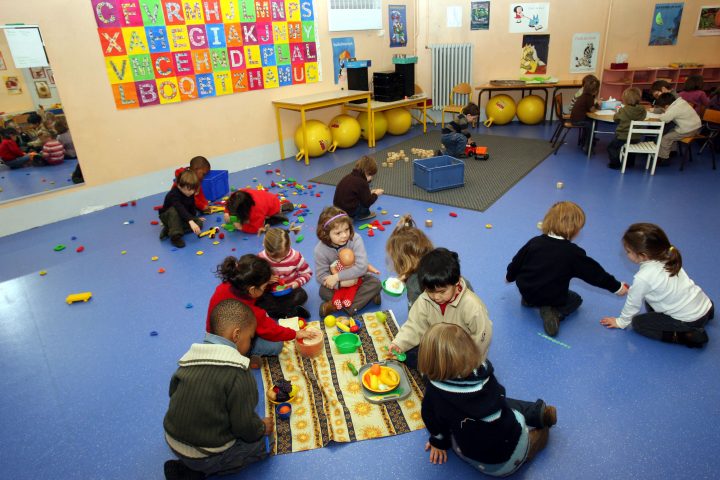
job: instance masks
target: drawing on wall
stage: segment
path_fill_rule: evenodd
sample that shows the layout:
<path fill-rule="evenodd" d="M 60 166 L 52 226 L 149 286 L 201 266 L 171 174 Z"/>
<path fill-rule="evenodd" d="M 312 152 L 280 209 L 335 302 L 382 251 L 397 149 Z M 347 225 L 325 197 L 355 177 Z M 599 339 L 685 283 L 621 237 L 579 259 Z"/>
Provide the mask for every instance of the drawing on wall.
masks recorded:
<path fill-rule="evenodd" d="M 390 39 L 390 46 L 391 48 L 407 46 L 407 32 L 406 9 L 406 5 L 388 5 L 389 11 Z"/>
<path fill-rule="evenodd" d="M 649 45 L 653 46 L 676 45 L 682 14 L 684 3 L 668 3 L 666 4 L 656 4 L 653 15 L 651 28 Z"/>
<path fill-rule="evenodd" d="M 696 29 L 694 34 L 697 36 L 703 36 L 720 35 L 720 5 L 716 5 L 714 6 L 704 6 L 700 8 Z"/>
<path fill-rule="evenodd" d="M 600 43 L 600 33 L 577 33 L 573 35 L 571 51 L 570 64 L 569 73 L 591 73 L 596 71 L 597 67 L 598 50 Z"/>
<path fill-rule="evenodd" d="M 52 94 L 49 86 L 47 81 L 34 81 L 37 94 L 39 98 L 51 98 Z"/>
<path fill-rule="evenodd" d="M 312 0 L 206 0 L 202 1 L 158 0 L 91 0 L 106 68 L 117 109 L 124 109 L 179 102 L 244 92 L 320 81 L 321 77 L 313 4 Z"/>
<path fill-rule="evenodd" d="M 522 55 L 520 63 L 520 71 L 521 75 L 543 75 L 547 73 L 547 63 L 549 48 L 549 35 L 523 35 L 522 44 Z"/>
<path fill-rule="evenodd" d="M 520 3 L 510 3 L 509 30 L 510 33 L 540 33 L 548 31 L 549 10 L 550 6 L 549 3 Z"/>
<path fill-rule="evenodd" d="M 489 30 L 490 12 L 490 1 L 471 1 L 471 30 Z"/>
<path fill-rule="evenodd" d="M 355 50 L 354 39 L 351 37 L 345 37 L 341 38 L 333 38 L 332 41 L 333 59 L 334 73 L 334 83 L 338 84 L 347 73 L 345 69 L 346 68 L 346 64 L 351 58 L 355 58 Z"/>
<path fill-rule="evenodd" d="M 17 76 L 4 76 L 5 87 L 9 94 L 13 95 L 22 94 L 22 89 L 19 80 Z"/>
<path fill-rule="evenodd" d="M 3 57 L 2 52 L 0 52 L 0 70 L 7 70 L 7 68 Z"/>
<path fill-rule="evenodd" d="M 39 79 L 46 78 L 44 68 L 42 67 L 30 67 L 29 70 L 30 74 L 33 79 Z"/>

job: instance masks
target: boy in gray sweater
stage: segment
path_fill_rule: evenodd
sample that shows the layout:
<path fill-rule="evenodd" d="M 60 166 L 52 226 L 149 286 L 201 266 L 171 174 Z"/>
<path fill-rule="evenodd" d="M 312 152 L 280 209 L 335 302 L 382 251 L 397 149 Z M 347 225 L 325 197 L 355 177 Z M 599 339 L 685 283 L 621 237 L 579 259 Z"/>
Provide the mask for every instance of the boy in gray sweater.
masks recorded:
<path fill-rule="evenodd" d="M 609 159 L 608 168 L 619 170 L 621 168 L 620 155 L 622 146 L 626 144 L 632 120 L 633 121 L 643 121 L 646 117 L 647 111 L 643 106 L 639 104 L 642 96 L 641 92 L 637 87 L 632 87 L 625 90 L 622 95 L 622 99 L 624 106 L 614 116 L 614 121 L 617 125 L 615 135 L 615 139 L 609 144 L 607 148 Z M 634 154 L 628 154 L 627 166 L 631 167 L 634 166 Z M 630 142 L 634 143 L 640 140 L 639 135 L 635 135 Z"/>

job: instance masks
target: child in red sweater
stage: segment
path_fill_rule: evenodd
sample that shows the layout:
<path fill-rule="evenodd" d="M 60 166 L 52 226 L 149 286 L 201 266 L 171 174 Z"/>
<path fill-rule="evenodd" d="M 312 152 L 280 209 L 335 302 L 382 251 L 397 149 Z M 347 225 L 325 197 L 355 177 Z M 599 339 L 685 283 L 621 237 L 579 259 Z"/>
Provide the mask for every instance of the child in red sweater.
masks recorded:
<path fill-rule="evenodd" d="M 265 224 L 274 225 L 287 221 L 286 217 L 280 214 L 281 211 L 288 212 L 293 210 L 293 204 L 288 201 L 282 201 L 274 194 L 264 190 L 242 189 L 233 193 L 227 201 L 224 218 L 225 223 L 229 223 L 233 215 L 237 219 L 234 223 L 235 228 L 246 233 L 257 233 Z"/>
<path fill-rule="evenodd" d="M 31 159 L 31 156 L 22 151 L 13 137 L 18 134 L 13 128 L 7 128 L 0 131 L 1 142 L 0 143 L 0 158 L 4 164 L 13 169 L 21 168 L 21 167 L 26 166 Z"/>

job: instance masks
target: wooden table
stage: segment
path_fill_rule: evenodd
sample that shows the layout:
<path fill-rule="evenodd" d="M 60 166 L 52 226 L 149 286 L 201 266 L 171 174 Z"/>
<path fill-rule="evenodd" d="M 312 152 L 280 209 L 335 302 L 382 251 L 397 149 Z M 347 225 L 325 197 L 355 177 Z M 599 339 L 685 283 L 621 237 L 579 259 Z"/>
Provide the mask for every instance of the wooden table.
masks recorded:
<path fill-rule="evenodd" d="M 369 117 L 368 127 L 369 131 L 369 137 L 372 136 L 372 146 L 375 146 L 375 140 L 374 117 L 376 112 L 390 110 L 396 108 L 409 107 L 413 106 L 422 110 L 422 116 L 423 132 L 426 133 L 427 129 L 427 103 L 428 97 L 424 94 L 420 94 L 406 99 L 389 102 L 371 101 L 369 107 L 371 113 Z M 360 104 L 346 104 L 343 106 L 344 110 L 357 111 L 362 112 L 368 110 L 368 103 Z"/>
<path fill-rule="evenodd" d="M 587 117 L 593 120 L 591 130 L 587 157 L 589 161 L 593 149 L 592 146 L 593 139 L 596 134 L 615 134 L 615 127 L 611 130 L 600 130 L 596 129 L 597 122 L 610 123 L 615 124 L 614 119 L 615 111 L 605 110 L 598 110 L 586 114 Z M 658 118 L 661 116 L 651 111 L 648 111 L 645 119 Z"/>
<path fill-rule="evenodd" d="M 368 104 L 371 99 L 371 94 L 369 91 L 347 90 L 342 91 L 333 91 L 304 96 L 271 101 L 275 108 L 276 120 L 281 158 L 285 159 L 280 111 L 282 109 L 291 110 L 300 112 L 301 118 L 301 126 L 303 134 L 303 145 L 307 145 L 306 116 L 306 111 L 337 105 L 342 105 L 348 102 L 356 100 L 365 100 Z M 368 142 L 370 147 L 374 147 L 375 143 L 374 131 L 371 127 Z M 308 165 L 309 161 L 308 149 L 304 148 L 304 156 L 305 164 Z M 365 109 L 370 119 L 372 114 L 369 103 Z"/>
<path fill-rule="evenodd" d="M 520 91 L 523 98 L 525 97 L 525 92 L 528 91 L 532 94 L 533 90 L 542 90 L 545 94 L 544 110 L 543 119 L 545 119 L 547 109 L 548 89 L 553 89 L 550 95 L 551 101 L 551 113 L 550 120 L 552 121 L 554 113 L 555 99 L 555 95 L 558 90 L 571 88 L 578 89 L 583 85 L 580 81 L 563 81 L 555 83 L 529 83 L 513 85 L 495 85 L 490 83 L 481 85 L 475 88 L 478 92 L 478 106 L 481 105 L 483 93 L 488 92 L 488 100 L 490 99 L 492 92 L 503 91 Z"/>

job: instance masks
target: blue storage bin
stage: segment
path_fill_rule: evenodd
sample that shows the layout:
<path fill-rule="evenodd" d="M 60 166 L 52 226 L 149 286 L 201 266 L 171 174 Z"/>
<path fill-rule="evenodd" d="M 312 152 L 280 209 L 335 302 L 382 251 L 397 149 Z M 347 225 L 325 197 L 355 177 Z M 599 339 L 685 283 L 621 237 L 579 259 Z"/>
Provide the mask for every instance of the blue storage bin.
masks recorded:
<path fill-rule="evenodd" d="M 464 186 L 464 162 L 448 155 L 413 160 L 413 183 L 426 191 L 431 192 Z"/>
<path fill-rule="evenodd" d="M 203 193 L 210 202 L 213 202 L 221 198 L 229 193 L 229 179 L 227 170 L 210 170 L 203 179 L 202 184 Z"/>

